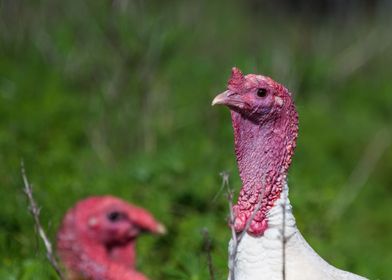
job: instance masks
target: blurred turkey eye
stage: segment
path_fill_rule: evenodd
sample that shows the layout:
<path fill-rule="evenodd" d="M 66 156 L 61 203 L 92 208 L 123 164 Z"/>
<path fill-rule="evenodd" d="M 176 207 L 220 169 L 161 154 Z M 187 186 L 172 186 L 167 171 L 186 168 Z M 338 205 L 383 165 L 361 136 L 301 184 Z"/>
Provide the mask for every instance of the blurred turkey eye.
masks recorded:
<path fill-rule="evenodd" d="M 123 217 L 122 213 L 121 213 L 117 211 L 115 211 L 108 213 L 107 218 L 107 219 L 112 222 L 116 222 L 122 219 Z"/>
<path fill-rule="evenodd" d="M 257 96 L 260 97 L 265 97 L 267 93 L 267 90 L 263 88 L 258 88 L 257 92 Z"/>

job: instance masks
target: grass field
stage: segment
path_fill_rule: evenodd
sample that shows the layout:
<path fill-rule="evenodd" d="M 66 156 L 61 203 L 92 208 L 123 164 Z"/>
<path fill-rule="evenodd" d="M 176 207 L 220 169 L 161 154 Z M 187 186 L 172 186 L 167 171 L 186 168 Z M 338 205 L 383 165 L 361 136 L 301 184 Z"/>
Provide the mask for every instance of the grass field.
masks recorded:
<path fill-rule="evenodd" d="M 90 195 L 113 194 L 150 209 L 168 228 L 168 234 L 161 238 L 147 236 L 138 243 L 138 268 L 152 279 L 209 279 L 201 230 L 208 227 L 212 240 L 212 256 L 217 279 L 225 279 L 227 272 L 227 245 L 230 235 L 227 225 L 228 205 L 224 193 L 213 199 L 221 185 L 220 171 L 229 170 L 231 186 L 238 192 L 240 185 L 233 150 L 233 139 L 228 109 L 210 107 L 211 99 L 224 89 L 232 66 L 239 66 L 245 73 L 256 72 L 271 76 L 285 85 L 294 93 L 300 117 L 300 132 L 297 149 L 289 176 L 290 194 L 299 228 L 316 251 L 334 265 L 374 279 L 392 279 L 392 42 L 390 11 L 382 10 L 372 17 L 356 11 L 346 17 L 311 18 L 290 13 L 252 8 L 249 1 L 204 1 L 184 3 L 180 1 L 23 1 L 0 1 L 0 186 L 0 279 L 57 279 L 45 257 L 45 252 L 34 231 L 34 227 L 22 189 L 20 161 L 24 160 L 29 178 L 34 185 L 35 196 L 42 208 L 42 219 L 52 239 L 65 211 L 78 200 Z"/>

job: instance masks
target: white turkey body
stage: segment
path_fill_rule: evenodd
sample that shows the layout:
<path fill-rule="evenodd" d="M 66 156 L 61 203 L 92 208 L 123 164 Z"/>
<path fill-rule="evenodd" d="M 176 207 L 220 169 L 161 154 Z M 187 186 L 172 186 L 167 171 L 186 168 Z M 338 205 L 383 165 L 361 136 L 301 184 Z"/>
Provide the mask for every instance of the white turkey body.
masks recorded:
<path fill-rule="evenodd" d="M 281 194 L 281 198 L 277 200 L 275 206 L 268 211 L 269 226 L 262 236 L 255 237 L 245 233 L 238 245 L 234 267 L 234 280 L 264 280 L 262 279 L 274 280 L 283 279 L 283 244 L 282 240 L 283 224 L 283 209 L 285 209 L 285 230 L 284 230 L 286 242 L 285 247 L 285 271 L 285 280 L 365 280 L 366 278 L 336 268 L 332 266 L 320 257 L 310 246 L 297 228 L 288 196 L 288 188 L 286 184 Z M 233 242 L 231 241 L 229 246 L 229 250 L 233 250 Z"/>
<path fill-rule="evenodd" d="M 287 175 L 295 149 L 298 132 L 298 115 L 291 94 L 285 87 L 268 77 L 252 74 L 244 76 L 239 69 L 233 67 L 226 91 L 216 96 L 212 103 L 225 105 L 230 108 L 234 134 L 235 152 L 242 184 L 237 203 L 233 208 L 232 228 L 237 234 L 237 239 L 230 242 L 229 251 L 229 280 L 325 280 L 366 279 L 360 276 L 335 268 L 322 259 L 307 243 L 297 228 L 288 197 Z"/>

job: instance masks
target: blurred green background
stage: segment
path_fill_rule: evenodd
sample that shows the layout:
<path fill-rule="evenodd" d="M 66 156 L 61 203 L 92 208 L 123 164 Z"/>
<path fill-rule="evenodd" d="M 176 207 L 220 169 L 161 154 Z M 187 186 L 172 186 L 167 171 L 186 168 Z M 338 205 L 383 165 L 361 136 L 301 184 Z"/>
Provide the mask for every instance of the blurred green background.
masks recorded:
<path fill-rule="evenodd" d="M 113 194 L 148 208 L 167 226 L 169 233 L 163 238 L 145 236 L 138 245 L 138 268 L 152 279 L 209 279 L 201 229 L 208 228 L 212 241 L 212 257 L 217 279 L 225 279 L 227 272 L 227 244 L 230 236 L 227 227 L 228 206 L 224 193 L 213 200 L 221 185 L 220 170 L 231 171 L 231 186 L 238 192 L 240 185 L 233 150 L 233 138 L 228 109 L 210 107 L 212 97 L 225 89 L 231 66 L 238 66 L 246 73 L 263 73 L 286 85 L 294 94 L 300 117 L 300 131 L 298 146 L 289 177 L 291 199 L 299 228 L 318 253 L 334 265 L 374 279 L 392 279 L 392 148 L 391 141 L 392 105 L 392 42 L 390 1 L 283 0 L 277 1 L 130 1 L 124 0 L 98 1 L 0 0 L 0 182 L 1 186 L 0 215 L 0 279 L 57 279 L 45 258 L 44 248 L 36 236 L 22 188 L 20 161 L 24 159 L 29 179 L 34 185 L 35 196 L 42 209 L 43 223 L 52 239 L 64 212 L 78 200 L 90 195 Z"/>

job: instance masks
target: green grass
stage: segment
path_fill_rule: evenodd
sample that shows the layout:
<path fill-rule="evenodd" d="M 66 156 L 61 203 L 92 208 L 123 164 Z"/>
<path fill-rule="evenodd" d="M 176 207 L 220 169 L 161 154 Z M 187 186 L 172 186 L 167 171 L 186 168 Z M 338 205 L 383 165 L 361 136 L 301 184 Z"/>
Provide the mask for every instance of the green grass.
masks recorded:
<path fill-rule="evenodd" d="M 138 243 L 138 268 L 154 279 L 209 279 L 201 231 L 206 226 L 212 237 L 214 265 L 218 279 L 225 279 L 227 272 L 227 244 L 230 236 L 226 224 L 228 208 L 224 194 L 212 201 L 221 184 L 220 170 L 231 171 L 231 183 L 238 191 L 240 184 L 234 158 L 231 126 L 227 109 L 210 107 L 211 100 L 218 92 L 223 91 L 232 66 L 236 65 L 246 72 L 264 73 L 283 83 L 294 93 L 300 117 L 300 132 L 298 146 L 289 177 L 291 199 L 300 229 L 317 252 L 334 265 L 376 279 L 392 279 L 392 236 L 391 195 L 392 145 L 385 148 L 355 200 L 331 223 L 328 216 L 352 172 L 380 130 L 391 136 L 392 106 L 392 50 L 387 18 L 381 16 L 369 19 L 359 14 L 344 20 L 331 18 L 315 21 L 282 13 L 273 16 L 267 11 L 256 11 L 238 1 L 185 3 L 173 0 L 164 4 L 160 1 L 130 2 L 122 8 L 98 1 L 41 1 L 15 1 L 2 5 L 0 26 L 0 174 L 2 191 L 0 209 L 0 279 L 55 279 L 55 275 L 46 260 L 42 244 L 37 239 L 22 190 L 20 160 L 24 159 L 30 181 L 34 184 L 35 197 L 42 207 L 42 220 L 53 240 L 64 212 L 78 200 L 90 195 L 111 193 L 148 208 L 167 226 L 169 234 L 161 238 L 147 236 Z"/>

